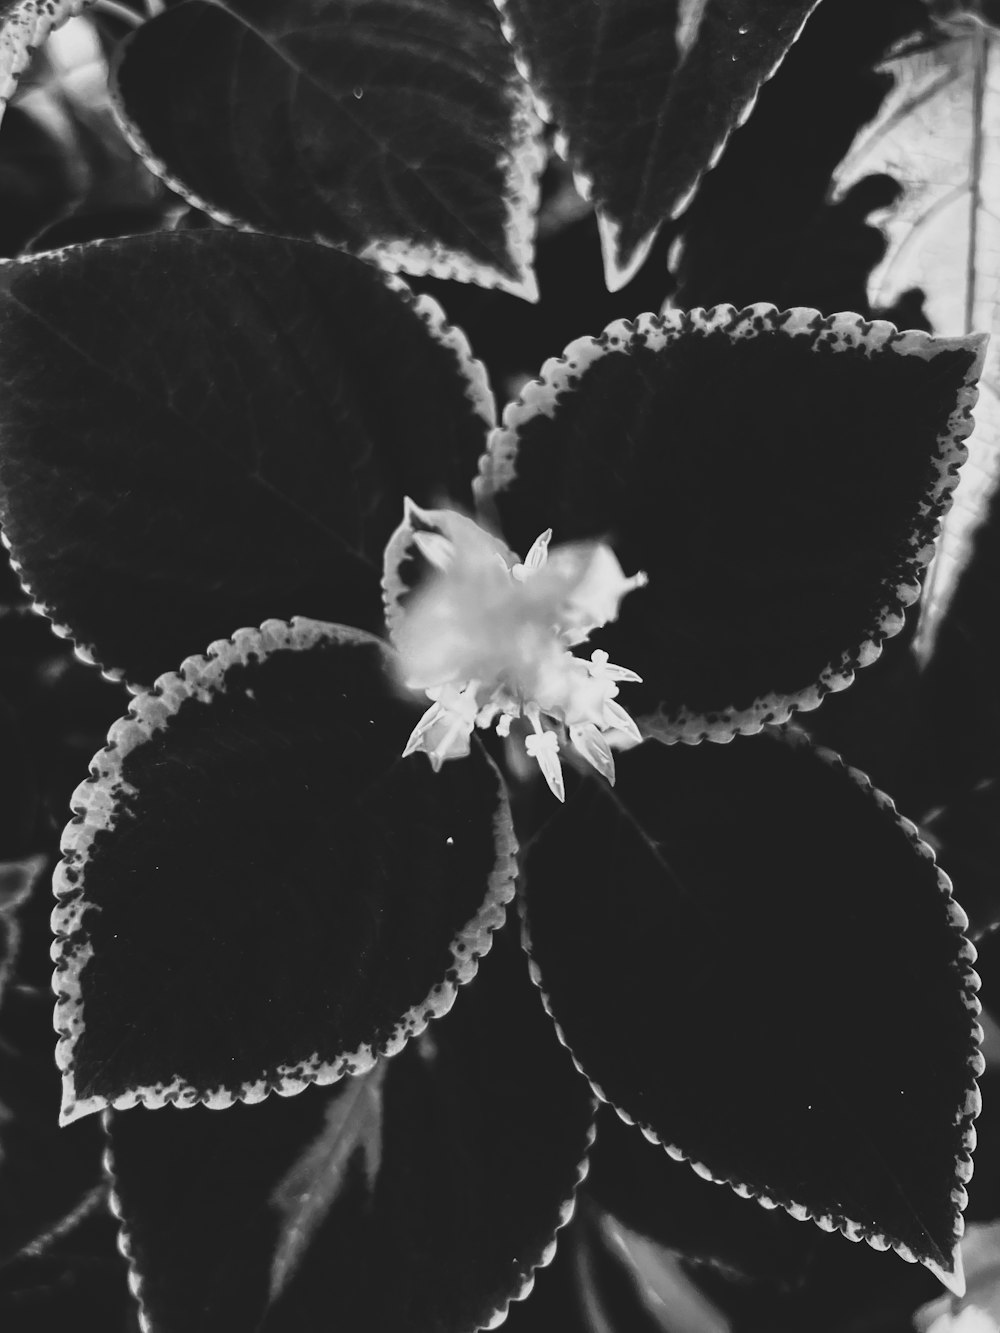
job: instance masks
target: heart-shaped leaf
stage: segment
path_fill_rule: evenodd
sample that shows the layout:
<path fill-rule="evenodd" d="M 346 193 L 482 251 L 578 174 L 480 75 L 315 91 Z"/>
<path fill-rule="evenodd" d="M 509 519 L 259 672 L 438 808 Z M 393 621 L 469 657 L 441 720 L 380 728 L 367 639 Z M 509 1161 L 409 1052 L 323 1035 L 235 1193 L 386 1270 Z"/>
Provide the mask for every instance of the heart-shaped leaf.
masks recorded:
<path fill-rule="evenodd" d="M 233 626 L 300 614 L 380 629 L 379 582 L 383 546 L 399 520 L 404 494 L 424 503 L 467 496 L 492 406 L 483 371 L 432 300 L 413 298 L 397 279 L 389 286 L 373 268 L 325 247 L 271 237 L 219 232 L 182 232 L 109 241 L 0 267 L 0 518 L 27 586 L 52 619 L 104 665 L 144 684 Z"/>
<path fill-rule="evenodd" d="M 647 254 L 659 225 L 685 208 L 703 172 L 716 161 L 730 133 L 748 115 L 761 84 L 772 74 L 815 6 L 816 0 L 669 0 L 651 5 L 645 0 L 601 0 L 583 5 L 570 0 L 501 0 L 510 37 L 528 65 L 532 83 L 544 100 L 544 111 L 558 123 L 584 191 L 593 193 L 601 223 L 607 285 L 612 291 L 628 282 Z"/>
<path fill-rule="evenodd" d="M 477 981 L 454 1010 L 390 1062 L 379 1064 L 362 1087 L 350 1078 L 334 1088 L 213 1114 L 202 1108 L 111 1116 L 110 1150 L 125 1247 L 133 1267 L 133 1285 L 150 1324 L 161 1333 L 244 1333 L 298 1333 L 311 1328 L 378 1329 L 380 1333 L 467 1333 L 501 1324 L 510 1302 L 529 1294 L 535 1268 L 552 1260 L 555 1233 L 568 1218 L 592 1131 L 593 1106 L 587 1088 L 559 1043 L 531 985 L 516 939 L 499 938 Z M 281 1262 L 288 1234 L 309 1213 L 310 1223 L 290 1269 Z M 337 1158 L 338 1133 L 348 1138 L 346 1167 Z M 354 1097 L 350 1117 L 340 1109 Z"/>
<path fill-rule="evenodd" d="M 846 314 L 825 318 L 814 311 L 721 307 L 610 324 L 600 337 L 574 341 L 508 409 L 481 465 L 480 502 L 496 504 L 508 543 L 523 552 L 538 532 L 552 526 L 556 543 L 593 538 L 610 540 L 624 569 L 647 571 L 649 585 L 625 599 L 618 622 L 595 635 L 594 643 L 643 676 L 643 686 L 629 686 L 629 710 L 650 733 L 667 740 L 721 739 L 817 706 L 824 695 L 850 683 L 855 668 L 874 661 L 885 638 L 901 629 L 903 608 L 913 602 L 962 459 L 984 339 L 939 339 Z"/>
<path fill-rule="evenodd" d="M 439 0 L 431 5 L 405 0 L 191 0 L 142 27 L 129 41 L 116 77 L 123 125 L 150 167 L 193 202 L 224 222 L 330 242 L 398 271 L 470 281 L 536 299 L 531 237 L 542 155 L 528 93 L 488 0 Z"/>
<path fill-rule="evenodd" d="M 379 1054 L 396 1051 L 452 1005 L 458 986 L 472 977 L 514 889 L 513 839 L 503 781 L 482 750 L 434 775 L 420 759 L 400 757 L 416 714 L 391 677 L 386 646 L 359 631 L 298 619 L 237 632 L 136 698 L 74 797 L 75 818 L 63 834 L 64 859 L 55 873 L 58 1061 L 64 1072 L 64 1122 L 103 1107 L 256 1101 L 276 1089 L 286 1094 L 370 1069 Z"/>
<path fill-rule="evenodd" d="M 973 947 L 962 934 L 967 923 L 930 851 L 887 799 L 829 752 L 815 751 L 801 735 L 772 733 L 722 746 L 666 747 L 650 742 L 620 758 L 618 786 L 584 783 L 534 841 L 527 858 L 525 900 L 531 952 L 548 1004 L 579 1064 L 604 1099 L 699 1171 L 802 1218 L 923 1262 L 949 1284 L 960 1285 L 955 1256 L 979 1102 L 975 1078 L 981 1071 Z"/>

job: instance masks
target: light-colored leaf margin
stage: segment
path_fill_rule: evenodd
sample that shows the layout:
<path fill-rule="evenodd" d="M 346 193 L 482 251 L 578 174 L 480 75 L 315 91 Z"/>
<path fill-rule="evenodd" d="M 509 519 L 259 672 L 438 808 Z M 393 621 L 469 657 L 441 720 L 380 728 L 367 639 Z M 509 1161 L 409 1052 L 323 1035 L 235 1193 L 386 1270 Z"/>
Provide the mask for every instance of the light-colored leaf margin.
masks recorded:
<path fill-rule="evenodd" d="M 933 461 L 936 477 L 929 500 L 946 512 L 967 452 L 963 442 L 973 429 L 972 409 L 978 399 L 976 384 L 985 357 L 987 334 L 945 338 L 919 331 L 900 332 L 888 321 L 869 321 L 850 311 L 827 316 L 804 306 L 782 312 L 766 302 L 739 310 L 730 305 L 640 315 L 634 321 L 619 320 L 609 324 L 599 336 L 579 338 L 568 345 L 561 356 L 545 361 L 538 377 L 524 386 L 518 399 L 505 408 L 501 425 L 490 433 L 474 487 L 477 505 L 485 523 L 491 522 L 496 498 L 516 479 L 519 430 L 538 415 L 555 416 L 560 395 L 571 393 L 576 382 L 592 364 L 609 354 L 624 354 L 633 343 L 655 352 L 686 336 L 724 331 L 732 342 L 779 332 L 784 337 L 810 337 L 813 350 L 865 350 L 869 353 L 891 347 L 896 354 L 931 361 L 940 351 L 960 349 L 977 353 L 943 433 L 937 437 L 941 455 Z M 898 605 L 886 607 L 863 639 L 841 662 L 828 664 L 814 683 L 793 694 L 771 693 L 756 700 L 750 707 L 707 717 L 686 709 L 674 723 L 659 713 L 636 718 L 644 735 L 668 743 L 728 742 L 735 734 L 757 734 L 765 725 L 785 723 L 794 711 L 813 711 L 829 693 L 843 690 L 853 682 L 856 669 L 873 664 L 881 654 L 884 640 L 900 632 L 904 624 L 903 610 L 920 598 L 920 582 L 902 581 L 893 589 Z M 931 542 L 913 555 L 918 571 L 926 567 L 935 552 Z"/>
<path fill-rule="evenodd" d="M 42 45 L 52 31 L 93 4 L 95 0 L 17 0 L 9 12 L 0 19 L 0 120 L 10 99 L 16 90 L 20 77 L 30 63 L 34 51 Z"/>
<path fill-rule="evenodd" d="M 186 658 L 179 671 L 160 675 L 151 690 L 138 693 L 129 705 L 129 714 L 112 724 L 106 746 L 91 761 L 91 776 L 77 787 L 70 802 L 74 815 L 60 841 L 62 856 L 52 877 L 56 906 L 52 913 L 55 1008 L 56 1062 L 62 1073 L 63 1098 L 59 1121 L 63 1125 L 110 1106 L 121 1111 L 140 1104 L 155 1110 L 169 1103 L 183 1108 L 201 1103 L 218 1110 L 238 1102 L 259 1103 L 273 1091 L 289 1097 L 311 1085 L 330 1085 L 345 1075 L 368 1072 L 381 1055 L 394 1055 L 434 1019 L 448 1013 L 460 988 L 476 975 L 479 959 L 489 953 L 493 932 L 502 926 L 515 889 L 517 848 L 505 788 L 497 770 L 499 801 L 492 820 L 497 859 L 481 907 L 451 943 L 452 965 L 445 980 L 435 986 L 425 1000 L 402 1015 L 392 1034 L 378 1050 L 366 1045 L 327 1064 L 316 1055 L 310 1060 L 279 1068 L 277 1083 L 261 1080 L 202 1094 L 178 1076 L 168 1083 L 137 1087 L 110 1101 L 100 1096 L 77 1099 L 73 1068 L 74 1049 L 85 1025 L 80 977 L 94 951 L 82 936 L 82 917 L 91 905 L 84 899 L 86 866 L 96 837 L 114 829 L 120 813 L 120 798 L 134 793 L 122 777 L 122 761 L 164 727 L 189 698 L 206 703 L 226 688 L 225 675 L 229 669 L 275 653 L 307 651 L 319 644 L 378 644 L 389 661 L 390 651 L 382 641 L 353 628 L 297 617 L 289 622 L 268 620 L 259 629 L 245 628 L 210 645 L 206 654 Z"/>
<path fill-rule="evenodd" d="M 840 200 L 864 178 L 885 173 L 901 186 L 899 198 L 874 216 L 886 239 L 885 253 L 868 278 L 868 297 L 873 306 L 889 307 L 907 290 L 923 290 L 927 317 L 935 330 L 949 336 L 997 327 L 997 205 L 1000 165 L 996 137 L 990 133 L 1000 97 L 1000 36 L 985 19 L 956 7 L 956 12 L 939 21 L 935 43 L 905 44 L 879 67 L 895 81 L 873 123 L 861 128 L 834 176 L 834 201 Z M 912 651 L 920 667 L 926 666 L 934 652 L 936 637 L 969 559 L 977 530 L 989 511 L 1000 475 L 1000 350 L 994 342 L 982 376 L 976 429 L 969 441 L 969 456 L 927 575 Z"/>
<path fill-rule="evenodd" d="M 595 208 L 601 245 L 606 288 L 612 294 L 630 283 L 647 258 L 660 228 L 654 228 L 636 244 L 628 258 L 621 264 L 618 259 L 618 240 L 621 224 L 607 214 L 598 201 Z M 677 201 L 664 221 L 676 219 L 690 206 L 705 175 L 718 163 L 733 132 L 747 122 L 756 104 L 761 89 L 777 72 L 791 47 L 796 43 L 820 0 L 814 0 L 787 46 L 770 68 L 763 73 L 753 93 L 733 124 L 723 135 L 692 184 Z M 504 35 L 515 54 L 517 69 L 533 93 L 534 109 L 540 120 L 548 124 L 555 124 L 555 118 L 551 107 L 537 88 L 530 65 L 518 41 L 515 26 L 508 13 L 507 0 L 492 0 L 500 16 Z M 585 201 L 593 199 L 593 183 L 588 174 L 579 167 L 577 157 L 565 132 L 559 130 L 554 139 L 554 150 L 573 167 L 573 179 L 578 192 Z M 682 55 L 682 63 L 696 43 L 696 35 Z M 678 33 L 684 30 L 683 20 L 678 16 Z"/>
<path fill-rule="evenodd" d="M 579 1191 L 588 1176 L 590 1167 L 590 1153 L 596 1137 L 597 1098 L 591 1094 L 592 1122 L 571 1193 L 561 1204 L 557 1224 L 551 1240 L 516 1292 L 498 1305 L 489 1322 L 478 1327 L 485 1330 L 493 1330 L 503 1325 L 507 1319 L 512 1305 L 527 1299 L 533 1291 L 538 1272 L 550 1266 L 557 1252 L 560 1233 L 574 1217 Z M 105 1146 L 102 1159 L 104 1173 L 108 1184 L 110 1209 L 118 1224 L 117 1248 L 126 1262 L 128 1288 L 136 1303 L 137 1316 L 141 1333 L 157 1333 L 146 1305 L 143 1291 L 144 1281 L 135 1252 L 120 1196 L 115 1187 L 115 1167 L 110 1141 L 111 1110 L 105 1109 L 100 1117 L 105 1136 Z"/>
<path fill-rule="evenodd" d="M 973 1176 L 973 1158 L 977 1138 L 974 1122 L 983 1108 L 978 1080 L 987 1066 L 980 1050 L 968 1062 L 969 1081 L 955 1121 L 963 1126 L 963 1147 L 955 1162 L 955 1178 L 959 1182 L 950 1193 L 957 1210 L 951 1271 L 917 1257 L 906 1245 L 896 1244 L 874 1229 L 849 1219 L 815 1214 L 804 1204 L 785 1205 L 763 1192 L 757 1192 L 743 1183 L 715 1176 L 709 1167 L 688 1157 L 680 1146 L 665 1142 L 654 1130 L 618 1107 L 579 1063 L 552 1008 L 540 966 L 532 956 L 525 887 L 518 893 L 518 907 L 522 928 L 522 943 L 529 960 L 529 969 L 561 1041 L 600 1102 L 610 1107 L 626 1125 L 637 1127 L 648 1142 L 662 1147 L 674 1161 L 686 1162 L 703 1180 L 730 1187 L 735 1193 L 770 1210 L 782 1207 L 794 1220 L 814 1222 L 822 1231 L 843 1233 L 852 1242 L 864 1241 L 876 1251 L 894 1250 L 905 1262 L 921 1262 L 958 1298 L 965 1294 L 965 1281 L 960 1244 L 965 1229 L 962 1214 L 968 1202 L 966 1186 Z M 864 772 L 847 764 L 835 751 L 814 745 L 806 734 L 793 727 L 782 729 L 782 739 L 793 746 L 810 749 L 818 758 L 869 794 L 878 808 L 891 815 L 917 855 L 936 865 L 938 885 L 946 906 L 949 927 L 962 938 L 958 959 L 967 965 L 962 1001 L 973 1023 L 971 1035 L 978 1046 L 983 1040 L 983 1028 L 975 1021 L 983 1010 L 978 995 L 981 980 L 972 967 L 978 955 L 974 944 L 966 936 L 970 919 L 953 897 L 951 878 L 936 864 L 935 852 L 921 837 L 915 824 L 900 814 L 891 798 L 875 786 Z"/>
<path fill-rule="evenodd" d="M 467 336 L 459 326 L 450 324 L 442 307 L 434 298 L 426 294 L 416 295 L 402 277 L 381 271 L 383 282 L 424 325 L 432 339 L 454 355 L 459 373 L 465 381 L 464 395 L 488 432 L 496 426 L 496 402 L 484 363 L 474 356 Z M 10 565 L 30 603 L 30 610 L 49 621 L 52 631 L 57 637 L 73 644 L 74 655 L 83 663 L 99 670 L 102 676 L 110 682 L 124 685 L 132 694 L 141 693 L 141 687 L 127 682 L 123 669 L 104 665 L 100 660 L 95 645 L 78 643 L 71 628 L 60 621 L 55 611 L 36 596 L 1 525 L 0 541 L 8 554 Z M 7 264 L 31 267 L 43 263 L 60 263 L 70 259 L 79 247 L 67 246 L 38 256 L 30 255 L 0 261 L 0 267 Z M 87 243 L 88 251 L 99 245 L 113 245 L 123 238 L 102 238 Z"/>
<path fill-rule="evenodd" d="M 314 235 L 313 242 L 350 253 L 388 273 L 401 273 L 413 277 L 430 277 L 468 283 L 487 289 L 495 288 L 533 304 L 540 298 L 534 269 L 536 220 L 541 192 L 541 177 L 548 156 L 541 135 L 541 125 L 529 89 L 522 88 L 512 95 L 512 147 L 502 158 L 506 176 L 504 202 L 507 215 L 505 233 L 509 254 L 519 271 L 516 279 L 440 244 L 422 244 L 397 240 L 373 240 L 358 253 Z M 127 54 L 128 38 L 119 46 L 111 72 L 110 97 L 114 117 L 124 138 L 150 171 L 184 201 L 226 227 L 256 234 L 262 229 L 217 206 L 190 189 L 150 147 L 138 126 L 127 113 L 117 83 L 117 69 Z"/>

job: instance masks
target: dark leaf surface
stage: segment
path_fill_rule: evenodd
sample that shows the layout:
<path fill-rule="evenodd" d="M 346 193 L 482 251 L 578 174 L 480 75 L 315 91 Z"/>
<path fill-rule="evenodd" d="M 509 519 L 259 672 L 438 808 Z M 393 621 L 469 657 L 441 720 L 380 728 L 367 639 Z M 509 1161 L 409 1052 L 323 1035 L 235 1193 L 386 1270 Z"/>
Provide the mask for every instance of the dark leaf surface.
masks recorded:
<path fill-rule="evenodd" d="M 551 1009 L 578 1061 L 606 1098 L 667 1145 L 717 1178 L 832 1228 L 918 1258 L 948 1279 L 979 1101 L 973 1077 L 980 1071 L 973 949 L 961 933 L 966 920 L 916 831 L 854 771 L 799 737 L 772 733 L 722 746 L 664 747 L 651 742 L 619 758 L 619 785 L 583 784 L 529 849 L 525 891 L 532 953 Z"/>
<path fill-rule="evenodd" d="M 420 756 L 400 758 L 417 711 L 399 696 L 382 643 L 356 631 L 301 620 L 237 633 L 136 699 L 131 716 L 118 722 L 73 801 L 76 817 L 63 834 L 64 859 L 56 873 L 59 1063 L 64 1072 L 64 1120 L 102 1107 L 261 1099 L 274 1089 L 289 1093 L 370 1068 L 379 1053 L 396 1050 L 452 1004 L 457 986 L 472 977 L 513 890 L 513 844 L 506 798 L 499 774 L 481 749 L 435 776 Z"/>
<path fill-rule="evenodd" d="M 536 87 L 566 137 L 571 162 L 590 183 L 603 216 L 606 270 L 610 287 L 624 283 L 644 257 L 653 232 L 686 205 L 703 172 L 713 163 L 731 132 L 748 113 L 761 83 L 773 72 L 813 8 L 815 0 L 613 0 L 579 5 L 571 0 L 504 0 L 503 8 Z"/>
<path fill-rule="evenodd" d="M 598 1116 L 598 1132 L 586 1185 L 586 1194 L 628 1227 L 687 1259 L 715 1264 L 726 1271 L 792 1288 L 801 1282 L 819 1238 L 814 1228 L 804 1226 L 781 1209 L 767 1210 L 737 1196 L 724 1186 L 695 1174 L 687 1163 L 675 1160 L 633 1126 L 626 1125 L 610 1107 L 602 1106 Z"/>
<path fill-rule="evenodd" d="M 103 663 L 144 684 L 236 626 L 303 614 L 375 629 L 381 624 L 378 585 L 383 544 L 400 519 L 404 494 L 425 502 L 466 496 L 491 405 L 481 372 L 434 303 L 391 290 L 371 267 L 321 246 L 269 237 L 219 232 L 176 232 L 111 241 L 7 265 L 0 274 L 0 518 L 31 593 Z"/>
<path fill-rule="evenodd" d="M 594 643 L 644 678 L 644 686 L 629 686 L 629 710 L 653 735 L 688 740 L 754 730 L 849 684 L 855 668 L 873 662 L 884 639 L 902 628 L 902 609 L 914 601 L 969 430 L 982 339 L 935 339 L 856 316 L 724 306 L 612 324 L 598 339 L 579 339 L 526 389 L 491 440 L 483 491 L 496 499 L 505 537 L 520 552 L 549 525 L 557 543 L 595 537 L 610 539 L 624 568 L 647 570 L 650 585 L 626 599 L 618 622 L 595 636 Z"/>
<path fill-rule="evenodd" d="M 268 1296 L 282 1219 L 280 1183 L 301 1169 L 340 1099 L 350 1094 L 353 1082 L 215 1114 L 202 1108 L 114 1114 L 110 1132 L 116 1187 L 142 1303 L 156 1333 L 315 1333 L 332 1328 L 387 1333 L 467 1333 L 497 1324 L 510 1300 L 527 1291 L 532 1270 L 550 1259 L 555 1231 L 566 1219 L 590 1136 L 593 1110 L 585 1082 L 578 1077 L 533 992 L 516 940 L 500 936 L 478 979 L 450 1013 L 386 1065 L 381 1090 L 381 1154 L 377 1172 L 369 1173 L 360 1148 L 297 1268 L 276 1300 Z"/>
<path fill-rule="evenodd" d="M 330 242 L 403 271 L 464 279 L 534 298 L 530 238 L 542 156 L 534 141 L 535 121 L 526 91 L 489 0 L 230 0 L 225 5 L 194 0 L 142 27 L 129 41 L 116 77 L 123 118 L 151 168 L 223 221 Z"/>

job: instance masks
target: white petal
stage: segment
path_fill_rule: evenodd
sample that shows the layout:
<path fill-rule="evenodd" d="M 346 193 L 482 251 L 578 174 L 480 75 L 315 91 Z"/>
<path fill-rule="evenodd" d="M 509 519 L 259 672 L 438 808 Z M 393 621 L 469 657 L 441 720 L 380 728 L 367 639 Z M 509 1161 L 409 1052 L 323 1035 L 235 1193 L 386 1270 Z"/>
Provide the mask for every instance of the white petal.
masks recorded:
<path fill-rule="evenodd" d="M 574 747 L 586 761 L 590 764 L 613 786 L 615 781 L 615 761 L 607 740 L 593 724 L 585 724 L 577 726 L 571 726 L 569 730 L 570 739 Z"/>
<path fill-rule="evenodd" d="M 413 535 L 414 543 L 429 562 L 441 571 L 447 571 L 454 562 L 455 554 L 455 547 L 452 541 L 440 534 L 424 531 L 416 531 Z"/>
<path fill-rule="evenodd" d="M 629 744 L 640 744 L 643 738 L 636 723 L 622 706 L 613 701 L 606 703 L 604 731 L 612 730 L 624 734 L 621 738 L 617 736 L 613 738 L 615 743 L 621 746 Z"/>
<path fill-rule="evenodd" d="M 530 756 L 536 759 L 550 789 L 559 801 L 565 801 L 564 782 L 558 752 L 558 740 L 554 732 L 549 731 L 527 736 L 525 740 L 525 749 Z"/>
<path fill-rule="evenodd" d="M 548 548 L 552 535 L 552 529 L 548 528 L 534 541 L 523 563 L 515 565 L 512 571 L 513 577 L 523 583 L 527 578 L 545 565 L 548 554 Z"/>

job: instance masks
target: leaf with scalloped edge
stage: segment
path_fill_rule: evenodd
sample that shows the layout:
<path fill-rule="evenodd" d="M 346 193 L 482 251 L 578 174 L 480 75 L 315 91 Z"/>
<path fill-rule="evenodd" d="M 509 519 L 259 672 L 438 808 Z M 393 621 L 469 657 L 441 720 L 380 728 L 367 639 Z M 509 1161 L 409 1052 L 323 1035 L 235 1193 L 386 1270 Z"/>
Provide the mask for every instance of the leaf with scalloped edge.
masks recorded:
<path fill-rule="evenodd" d="M 278 1333 L 325 1327 L 393 1333 L 467 1333 L 501 1324 L 511 1303 L 530 1294 L 536 1270 L 552 1261 L 558 1231 L 569 1219 L 591 1141 L 594 1109 L 591 1094 L 561 1047 L 531 985 L 517 939 L 508 929 L 500 934 L 475 983 L 454 1008 L 399 1055 L 376 1066 L 378 1110 L 369 1102 L 359 1137 L 379 1138 L 377 1169 L 359 1141 L 336 1188 L 321 1176 L 339 1106 L 357 1090 L 356 1080 L 214 1115 L 202 1107 L 116 1114 L 109 1117 L 110 1163 L 132 1285 L 148 1323 L 160 1333 L 240 1333 L 249 1328 Z M 274 1289 L 274 1263 L 288 1215 L 289 1187 L 307 1209 L 314 1194 L 325 1193 L 324 1209 L 279 1292 Z"/>
<path fill-rule="evenodd" d="M 897 200 L 878 217 L 887 239 L 886 253 L 869 278 L 869 296 L 873 306 L 890 307 L 906 291 L 921 289 L 928 318 L 934 331 L 947 335 L 999 330 L 997 294 L 1000 281 L 1000 142 L 993 131 L 1000 116 L 1000 35 L 971 15 L 951 17 L 932 43 L 924 41 L 888 60 L 882 68 L 896 79 L 873 124 L 862 129 L 835 175 L 837 192 L 842 196 L 866 176 L 889 175 L 901 185 Z M 1000 475 L 1000 345 L 993 343 L 982 375 L 976 428 L 968 443 L 969 452 L 926 584 L 915 649 L 924 662 L 932 653 L 938 628 L 949 606 L 958 578 L 968 561 L 974 535 L 987 512 Z"/>
<path fill-rule="evenodd" d="M 117 72 L 117 97 L 122 127 L 151 169 L 185 197 L 224 223 L 323 241 L 375 261 L 393 271 L 457 279 L 538 299 L 532 268 L 534 214 L 544 156 L 530 99 L 488 0 L 190 0 L 147 23 L 128 39 Z"/>
<path fill-rule="evenodd" d="M 400 696 L 386 645 L 356 630 L 298 618 L 235 632 L 137 696 L 75 794 L 54 881 L 58 1062 L 64 1074 L 63 1123 L 105 1107 L 258 1101 L 274 1090 L 287 1094 L 369 1069 L 380 1054 L 393 1053 L 451 1006 L 459 986 L 473 977 L 513 891 L 515 848 L 503 780 L 482 749 L 437 775 L 401 753 L 415 720 L 415 707 Z"/>
<path fill-rule="evenodd" d="M 26 585 L 48 616 L 101 664 L 145 685 L 231 627 L 300 614 L 380 630 L 379 581 L 384 544 L 398 523 L 404 494 L 422 503 L 471 501 L 471 479 L 494 408 L 484 370 L 435 303 L 355 259 L 309 242 L 210 230 L 138 236 L 0 265 L 0 520 Z"/>
<path fill-rule="evenodd" d="M 827 693 L 850 685 L 855 669 L 875 660 L 885 638 L 900 631 L 904 608 L 913 602 L 961 462 L 984 348 L 982 337 L 943 339 L 846 314 L 824 317 L 815 311 L 756 305 L 741 311 L 725 306 L 617 321 L 596 338 L 579 338 L 527 385 L 491 437 L 477 486 L 481 506 L 496 506 L 506 541 L 521 552 L 549 525 L 556 541 L 609 540 L 624 568 L 646 570 L 650 583 L 625 599 L 618 621 L 593 635 L 594 645 L 643 677 L 643 685 L 629 685 L 629 710 L 647 734 L 666 740 L 724 739 L 817 706 Z"/>
<path fill-rule="evenodd" d="M 543 115 L 558 124 L 561 148 L 575 169 L 581 191 L 597 204 L 608 289 L 624 287 L 645 259 L 660 224 L 685 209 L 703 173 L 717 160 L 731 132 L 748 117 L 761 85 L 773 74 L 818 0 L 596 0 L 584 5 L 572 0 L 497 0 L 511 41 L 525 65 Z"/>
<path fill-rule="evenodd" d="M 526 930 L 536 978 L 567 1045 L 599 1096 L 695 1170 L 795 1216 L 924 1264 L 955 1290 L 962 1286 L 957 1250 L 980 1101 L 976 1078 L 982 1071 L 974 948 L 963 934 L 968 922 L 928 847 L 887 798 L 830 752 L 815 750 L 801 733 L 774 732 L 722 746 L 643 746 L 620 756 L 617 786 L 583 782 L 529 847 L 524 873 Z"/>

